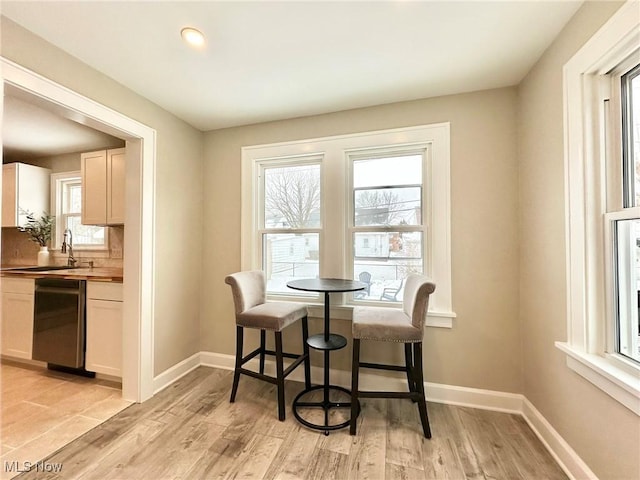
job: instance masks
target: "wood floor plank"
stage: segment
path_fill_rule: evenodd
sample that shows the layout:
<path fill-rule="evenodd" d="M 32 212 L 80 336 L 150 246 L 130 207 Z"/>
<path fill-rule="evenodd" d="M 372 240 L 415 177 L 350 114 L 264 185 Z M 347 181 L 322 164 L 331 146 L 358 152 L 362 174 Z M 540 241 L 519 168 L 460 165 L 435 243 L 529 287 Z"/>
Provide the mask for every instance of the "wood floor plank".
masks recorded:
<path fill-rule="evenodd" d="M 348 478 L 349 466 L 348 456 L 343 454 L 334 452 L 329 450 L 316 448 L 312 457 L 308 468 L 303 478 L 311 480 L 336 479 L 344 479 Z"/>
<path fill-rule="evenodd" d="M 516 417 L 513 422 L 520 424 L 521 428 L 509 435 L 513 450 L 517 450 L 518 455 L 515 461 L 519 469 L 524 472 L 524 477 L 529 478 L 536 476 L 553 480 L 566 479 L 566 475 L 551 455 L 544 447 L 540 441 L 522 417 Z"/>
<path fill-rule="evenodd" d="M 460 459 L 450 439 L 445 437 L 435 437 L 431 439 L 423 442 L 422 446 L 424 466 L 424 478 L 428 479 L 447 480 L 455 480 L 465 478 L 464 468 Z"/>
<path fill-rule="evenodd" d="M 417 410 L 417 405 L 407 399 L 389 399 L 387 402 L 387 415 L 386 462 L 418 470 L 424 470 L 424 465 L 422 450 L 422 442 L 424 438 Z"/>
<path fill-rule="evenodd" d="M 356 436 L 350 436 L 347 429 L 333 432 L 327 437 L 321 432 L 305 428 L 296 421 L 290 409 L 294 396 L 303 388 L 301 383 L 286 382 L 287 419 L 281 423 L 277 417 L 277 403 L 274 386 L 251 378 L 242 378 L 236 403 L 230 404 L 231 372 L 201 366 L 143 404 L 134 404 L 47 458 L 47 462 L 58 462 L 64 464 L 61 476 L 50 476 L 49 480 L 83 479 L 207 479 L 334 479 L 355 480 L 500 478 L 505 480 L 538 478 L 564 480 L 566 476 L 520 416 L 431 403 L 427 405 L 434 437 L 430 440 L 424 439 L 416 405 L 411 401 L 392 399 L 364 399 Z M 33 471 L 20 476 L 20 480 L 42 478 Z"/>
<path fill-rule="evenodd" d="M 368 399 L 361 402 L 361 412 L 358 419 L 356 435 L 352 437 L 352 444 L 349 457 L 349 478 L 359 480 L 384 478 L 386 465 L 387 421 L 386 422 L 387 401 L 383 399 Z"/>
<path fill-rule="evenodd" d="M 213 442 L 200 458 L 196 462 L 192 468 L 190 468 L 185 477 L 189 479 L 221 479 L 226 478 L 227 474 L 232 470 L 234 465 L 237 461 L 247 444 L 242 441 L 226 438 L 223 435 Z"/>
<path fill-rule="evenodd" d="M 283 440 L 279 438 L 259 434 L 255 434 L 251 439 L 239 456 L 238 460 L 225 478 L 230 479 L 262 479 L 275 458 Z"/>
<path fill-rule="evenodd" d="M 502 441 L 492 423 L 486 421 L 483 410 L 467 408 L 460 408 L 459 412 L 461 420 L 464 424 L 468 440 L 480 465 L 485 478 L 510 478 L 507 473 L 503 468 L 503 464 L 499 462 L 497 452 L 503 448 Z"/>
<path fill-rule="evenodd" d="M 108 453 L 101 457 L 99 461 L 88 465 L 88 468 L 80 475 L 75 478 L 85 480 L 98 480 L 121 479 L 127 478 L 125 472 L 129 465 L 135 465 L 139 457 L 144 456 L 147 451 L 147 446 L 150 440 L 156 435 L 161 432 L 164 426 L 162 423 L 147 419 L 143 419 L 135 424 L 132 429 L 114 444 L 109 445 Z"/>
<path fill-rule="evenodd" d="M 385 480 L 425 480 L 425 473 L 423 470 L 395 464 L 391 463 L 387 463 L 385 470 Z"/>
<path fill-rule="evenodd" d="M 189 469 L 200 455 L 207 445 L 220 436 L 224 427 L 211 424 L 203 421 L 202 416 L 197 414 L 192 414 L 191 416 L 178 418 L 175 422 L 167 423 L 154 437 L 149 439 L 146 447 L 143 452 L 125 466 L 122 473 L 126 478 L 169 478 L 157 475 L 162 472 L 174 470 L 181 473 Z M 194 440 L 198 444 L 191 450 Z M 167 449 L 165 445 L 172 445 L 171 450 Z"/>
<path fill-rule="evenodd" d="M 469 439 L 469 432 L 460 417 L 460 407 L 450 407 L 442 404 L 441 408 L 436 409 L 436 414 L 441 416 L 440 420 L 446 427 L 442 428 L 442 435 L 448 437 L 452 443 L 453 447 L 456 451 L 464 472 L 464 478 L 473 480 L 485 478 L 483 471 Z"/>
<path fill-rule="evenodd" d="M 298 479 L 303 478 L 316 448 L 317 443 L 320 437 L 317 432 L 305 428 L 301 426 L 297 426 L 291 434 L 285 438 L 264 477 L 265 480 L 271 480 Z"/>

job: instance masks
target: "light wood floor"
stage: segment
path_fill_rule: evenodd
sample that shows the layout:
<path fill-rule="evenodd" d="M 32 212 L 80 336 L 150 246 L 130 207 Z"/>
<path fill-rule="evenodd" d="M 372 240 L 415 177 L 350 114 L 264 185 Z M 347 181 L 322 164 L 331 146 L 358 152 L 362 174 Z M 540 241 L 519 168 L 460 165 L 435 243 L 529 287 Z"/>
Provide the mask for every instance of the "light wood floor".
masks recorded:
<path fill-rule="evenodd" d="M 114 383 L 51 371 L 45 368 L 22 365 L 3 360 L 0 366 L 0 437 L 1 441 L 0 460 L 0 478 L 5 479 L 17 475 L 17 469 L 22 470 L 26 462 L 34 463 L 55 452 L 63 446 L 84 434 L 131 404 L 122 400 L 120 387 Z"/>
<path fill-rule="evenodd" d="M 350 436 L 347 429 L 326 435 L 302 427 L 288 410 L 286 422 L 277 421 L 275 390 L 273 386 L 249 377 L 241 377 L 236 404 L 228 401 L 232 378 L 230 371 L 200 367 L 143 404 L 134 404 L 46 459 L 49 470 L 58 464 L 63 469 L 58 474 L 31 471 L 22 475 L 20 479 L 204 479 L 447 479 L 567 479 L 565 475 L 521 417 L 515 415 L 428 403 L 433 439 L 427 440 L 422 437 L 416 406 L 407 400 L 363 400 L 357 436 Z M 289 404 L 303 385 L 288 381 L 286 399 Z"/>

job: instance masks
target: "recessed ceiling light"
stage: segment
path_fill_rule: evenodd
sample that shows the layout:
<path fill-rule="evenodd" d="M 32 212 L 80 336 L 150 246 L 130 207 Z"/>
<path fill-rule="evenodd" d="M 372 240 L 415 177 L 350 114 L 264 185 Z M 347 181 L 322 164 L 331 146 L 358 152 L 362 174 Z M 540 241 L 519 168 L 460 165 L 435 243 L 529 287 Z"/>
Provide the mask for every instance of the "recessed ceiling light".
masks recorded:
<path fill-rule="evenodd" d="M 192 46 L 196 47 L 200 47 L 204 45 L 205 41 L 204 36 L 200 31 L 194 28 L 190 27 L 186 27 L 181 30 L 181 36 L 185 42 Z"/>

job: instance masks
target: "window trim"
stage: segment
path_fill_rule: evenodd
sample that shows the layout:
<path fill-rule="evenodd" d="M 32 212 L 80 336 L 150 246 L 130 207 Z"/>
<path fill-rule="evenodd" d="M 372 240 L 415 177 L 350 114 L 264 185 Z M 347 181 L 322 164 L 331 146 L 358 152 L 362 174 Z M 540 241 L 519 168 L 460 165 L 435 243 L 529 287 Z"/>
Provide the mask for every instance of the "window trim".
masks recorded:
<path fill-rule="evenodd" d="M 567 342 L 556 342 L 556 347 L 567 354 L 567 366 L 640 416 L 640 369 L 616 355 L 607 352 L 610 342 L 607 331 L 613 297 L 606 293 L 612 279 L 604 260 L 611 250 L 610 222 L 606 222 L 605 217 L 608 202 L 606 170 L 602 157 L 605 151 L 616 151 L 617 145 L 609 145 L 604 136 L 604 122 L 609 121 L 603 107 L 594 101 L 610 73 L 640 47 L 640 23 L 634 2 L 627 2 L 611 18 L 564 66 L 563 73 L 565 155 L 565 220 L 567 265 Z"/>
<path fill-rule="evenodd" d="M 321 248 L 339 252 L 340 263 L 333 261 L 326 261 L 320 264 L 320 276 L 349 276 L 349 267 L 343 234 L 330 239 L 324 234 L 326 227 L 347 235 L 347 202 L 351 182 L 348 152 L 361 152 L 367 149 L 381 151 L 383 146 L 393 150 L 428 145 L 431 151 L 430 182 L 428 186 L 432 191 L 429 198 L 431 218 L 423 222 L 428 225 L 431 238 L 431 274 L 438 287 L 431 300 L 427 322 L 428 326 L 451 328 L 455 314 L 452 308 L 451 288 L 450 179 L 450 124 L 442 123 L 294 141 L 242 147 L 241 240 L 241 268 L 245 270 L 261 268 L 255 240 L 259 224 L 258 192 L 256 180 L 260 162 L 267 159 L 301 157 L 322 157 L 322 169 L 331 169 L 332 174 L 339 171 L 341 176 L 340 187 L 334 187 L 332 181 L 327 180 L 328 172 L 322 175 L 322 231 L 320 235 Z M 350 318 L 351 307 L 346 298 L 331 303 L 337 318 Z M 309 298 L 300 298 L 293 293 L 288 299 L 308 302 Z M 329 216 L 328 211 L 340 212 Z M 315 316 L 314 306 L 310 313 Z"/>

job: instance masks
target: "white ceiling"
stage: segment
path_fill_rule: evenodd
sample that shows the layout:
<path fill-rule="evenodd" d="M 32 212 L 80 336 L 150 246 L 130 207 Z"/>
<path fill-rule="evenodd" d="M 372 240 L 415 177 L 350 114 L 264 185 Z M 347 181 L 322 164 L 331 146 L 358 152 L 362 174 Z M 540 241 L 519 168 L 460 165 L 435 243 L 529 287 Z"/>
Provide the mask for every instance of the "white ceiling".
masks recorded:
<path fill-rule="evenodd" d="M 2 135 L 3 161 L 17 161 L 50 156 L 74 152 L 90 151 L 99 148 L 106 148 L 123 145 L 121 140 L 55 114 L 29 102 L 28 98 L 12 96 L 11 92 L 4 97 Z"/>
<path fill-rule="evenodd" d="M 2 14 L 171 112 L 202 131 L 428 97 L 517 85 L 583 2 L 573 1 L 386 1 L 289 1 L 199 1 L 127 2 L 117 1 L 1 1 Z M 178 35 L 183 26 L 195 26 L 205 34 L 207 43 L 203 50 L 189 49 Z"/>

